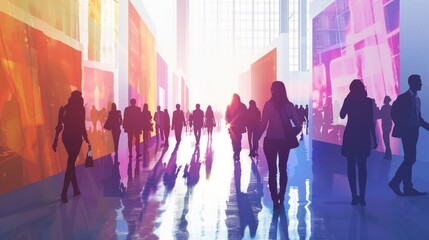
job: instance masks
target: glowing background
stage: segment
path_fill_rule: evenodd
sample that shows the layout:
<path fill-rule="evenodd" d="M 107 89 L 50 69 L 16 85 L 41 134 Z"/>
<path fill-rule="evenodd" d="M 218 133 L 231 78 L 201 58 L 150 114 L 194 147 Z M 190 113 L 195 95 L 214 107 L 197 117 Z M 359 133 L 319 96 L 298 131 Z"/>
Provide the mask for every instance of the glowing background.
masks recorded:
<path fill-rule="evenodd" d="M 156 98 L 157 89 L 156 72 L 156 61 L 157 61 L 154 36 L 151 33 L 147 26 L 142 20 L 139 14 L 131 2 L 129 2 L 129 32 L 128 67 L 129 99 L 134 98 L 137 100 L 137 106 L 142 106 L 145 102 L 150 106 L 156 106 L 157 103 Z"/>
<path fill-rule="evenodd" d="M 94 157 L 98 158 L 113 152 L 113 144 L 110 132 L 103 129 L 104 124 L 107 118 L 108 113 L 111 109 L 111 105 L 114 100 L 114 88 L 113 90 L 114 81 L 113 72 L 107 71 L 93 67 L 83 67 L 84 73 L 83 94 L 85 102 L 87 128 L 88 136 L 92 145 L 97 147 L 92 149 Z M 90 119 L 92 106 L 94 105 L 99 112 L 98 117 L 97 129 L 94 130 Z"/>
<path fill-rule="evenodd" d="M 0 194 L 15 188 L 44 178 L 58 173 L 65 170 L 66 161 L 58 161 L 58 159 L 66 159 L 67 156 L 63 147 L 59 148 L 57 154 L 52 151 L 51 146 L 54 135 L 54 130 L 57 120 L 59 106 L 66 103 L 72 90 L 80 90 L 82 85 L 81 52 L 59 41 L 50 38 L 41 31 L 5 14 L 0 11 L 0 22 L 1 28 L 0 47 L 0 125 L 1 129 L 0 140 L 2 153 L 0 157 L 1 163 L 0 167 L 3 173 L 0 180 Z M 9 156 L 14 156 L 13 160 Z"/>
<path fill-rule="evenodd" d="M 157 55 L 157 64 L 156 68 L 157 72 L 157 76 L 158 90 L 157 88 L 158 94 L 157 93 L 158 98 L 158 102 L 157 105 L 160 105 L 162 109 L 167 108 L 168 106 L 168 66 L 164 59 L 158 54 Z"/>
<path fill-rule="evenodd" d="M 271 96 L 270 88 L 273 81 L 277 80 L 276 69 L 277 57 L 277 53 L 276 48 L 259 59 L 251 65 L 251 98 L 256 101 L 257 106 L 262 109 L 265 103 Z"/>
<path fill-rule="evenodd" d="M 312 96 L 313 118 L 313 139 L 341 145 L 346 120 L 339 119 L 339 112 L 345 98 L 349 91 L 349 83 L 356 78 L 363 79 L 370 98 L 374 98 L 379 109 L 383 104 L 383 99 L 387 95 L 396 100 L 399 90 L 399 0 L 389 1 L 367 1 L 352 0 L 348 1 L 337 1 L 329 6 L 321 13 L 313 19 L 313 83 Z M 377 137 L 379 141 L 379 150 L 385 150 L 382 143 L 381 121 L 377 121 Z M 398 153 L 399 142 L 392 138 L 392 152 Z"/>

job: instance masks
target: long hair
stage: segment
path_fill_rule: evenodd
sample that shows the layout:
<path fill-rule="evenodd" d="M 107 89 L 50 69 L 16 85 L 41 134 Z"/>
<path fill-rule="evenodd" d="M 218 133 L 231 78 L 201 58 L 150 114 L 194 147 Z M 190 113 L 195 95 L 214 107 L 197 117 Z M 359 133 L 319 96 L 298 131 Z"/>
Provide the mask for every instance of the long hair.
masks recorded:
<path fill-rule="evenodd" d="M 211 106 L 212 105 L 208 105 L 207 110 L 206 108 L 206 113 L 209 112 L 213 112 Z"/>
<path fill-rule="evenodd" d="M 363 83 L 360 79 L 354 79 L 351 83 L 349 87 L 350 92 L 347 97 L 353 99 L 362 99 L 366 97 L 367 97 L 367 92 Z"/>
<path fill-rule="evenodd" d="M 71 95 L 68 100 L 68 104 L 69 106 L 78 107 L 83 106 L 84 100 L 83 102 L 82 92 L 76 90 L 72 92 Z"/>
<path fill-rule="evenodd" d="M 65 112 L 63 116 L 62 117 L 62 121 L 64 124 L 64 131 L 70 132 L 76 130 L 80 128 L 80 125 L 82 122 L 84 127 L 84 120 L 85 122 L 84 115 L 85 117 L 84 101 L 82 96 L 82 92 L 76 90 L 72 92 L 70 98 L 69 96 L 68 102 L 65 106 L 64 108 Z"/>
<path fill-rule="evenodd" d="M 249 103 L 249 109 L 256 109 L 257 108 L 256 103 L 254 100 L 250 100 Z"/>
<path fill-rule="evenodd" d="M 288 99 L 285 86 L 283 82 L 279 81 L 274 81 L 271 86 L 271 93 L 272 95 L 270 100 L 273 102 L 274 106 L 277 110 L 281 109 L 286 103 L 289 103 L 289 99 Z"/>

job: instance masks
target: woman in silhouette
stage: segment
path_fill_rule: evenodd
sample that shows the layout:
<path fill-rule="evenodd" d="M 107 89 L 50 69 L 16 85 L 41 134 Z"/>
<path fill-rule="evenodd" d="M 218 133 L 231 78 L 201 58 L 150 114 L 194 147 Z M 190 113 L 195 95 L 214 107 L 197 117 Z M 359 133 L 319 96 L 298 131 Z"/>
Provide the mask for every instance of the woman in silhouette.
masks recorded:
<path fill-rule="evenodd" d="M 257 108 L 256 103 L 254 100 L 250 100 L 249 103 L 249 107 L 247 110 L 247 117 L 246 115 L 248 141 L 250 150 L 249 156 L 252 157 L 257 157 L 258 155 L 258 141 L 256 138 L 256 134 L 255 134 L 259 126 L 261 119 L 261 114 L 259 109 Z"/>
<path fill-rule="evenodd" d="M 267 129 L 266 135 L 264 139 L 263 147 L 266 158 L 268 164 L 269 176 L 268 182 L 274 209 L 276 209 L 283 205 L 286 188 L 288 179 L 287 174 L 287 163 L 290 150 L 291 149 L 289 141 L 291 141 L 286 134 L 289 134 L 296 138 L 296 134 L 292 132 L 291 119 L 297 129 L 301 129 L 301 122 L 293 104 L 289 100 L 286 93 L 286 89 L 284 83 L 279 81 L 274 81 L 271 86 L 271 97 L 265 104 L 263 109 L 261 122 L 258 131 L 258 135 L 257 140 L 261 137 L 263 132 Z M 280 190 L 277 189 L 277 173 L 280 173 Z M 279 160 L 277 165 L 277 156 Z"/>
<path fill-rule="evenodd" d="M 374 115 L 373 110 L 373 100 L 367 97 L 367 93 L 364 85 L 362 81 L 358 79 L 354 79 L 349 86 L 350 91 L 344 101 L 340 114 L 341 120 L 348 116 L 347 122 L 344 133 L 341 154 L 347 158 L 347 166 L 348 178 L 352 196 L 351 204 L 356 206 L 359 202 L 361 206 L 366 206 L 365 196 L 367 177 L 367 171 L 366 162 L 371 150 L 371 139 L 374 143 L 374 148 L 377 147 L 375 131 Z M 359 195 L 357 194 L 356 179 L 356 164 L 358 167 L 359 191 Z"/>
<path fill-rule="evenodd" d="M 83 138 L 90 148 L 90 145 L 85 126 L 85 109 L 83 103 L 82 93 L 79 91 L 73 91 L 66 105 L 60 107 L 58 119 L 58 123 L 56 127 L 56 135 L 52 146 L 54 151 L 56 150 L 59 133 L 63 130 L 62 139 L 68 155 L 67 166 L 62 191 L 61 198 L 61 202 L 68 203 L 67 194 L 68 188 L 71 182 L 75 196 L 80 195 L 80 191 L 78 186 L 75 169 L 75 163 L 81 148 Z"/>
<path fill-rule="evenodd" d="M 227 107 L 225 115 L 225 119 L 229 127 L 229 133 L 231 138 L 234 155 L 233 156 L 234 160 L 237 161 L 240 159 L 242 133 L 246 132 L 245 127 L 245 114 L 247 109 L 245 105 L 242 103 L 238 94 L 233 94 L 231 104 Z"/>
<path fill-rule="evenodd" d="M 147 151 L 148 143 L 150 136 L 150 132 L 154 130 L 153 129 L 152 117 L 151 113 L 148 109 L 148 105 L 146 102 L 143 106 L 142 113 L 142 123 L 143 137 L 144 151 Z"/>
<path fill-rule="evenodd" d="M 210 105 L 209 105 L 205 113 L 205 124 L 207 128 L 207 133 L 209 138 L 213 137 L 212 136 L 213 128 L 214 127 L 216 122 L 215 121 L 214 114 Z"/>
<path fill-rule="evenodd" d="M 113 139 L 115 154 L 115 159 L 117 159 L 118 155 L 118 147 L 120 135 L 121 132 L 120 127 L 122 123 L 122 118 L 120 110 L 117 110 L 117 107 L 115 103 L 112 103 L 111 108 L 111 109 L 108 114 L 108 117 L 105 124 L 105 128 L 111 130 Z"/>
<path fill-rule="evenodd" d="M 390 134 L 392 129 L 392 125 L 391 110 L 392 106 L 390 104 L 391 99 L 389 96 L 385 96 L 384 100 L 384 104 L 381 108 L 380 112 L 380 116 L 382 123 L 383 140 L 385 145 L 385 152 L 384 159 L 390 160 L 392 159 L 392 155 L 390 145 Z"/>

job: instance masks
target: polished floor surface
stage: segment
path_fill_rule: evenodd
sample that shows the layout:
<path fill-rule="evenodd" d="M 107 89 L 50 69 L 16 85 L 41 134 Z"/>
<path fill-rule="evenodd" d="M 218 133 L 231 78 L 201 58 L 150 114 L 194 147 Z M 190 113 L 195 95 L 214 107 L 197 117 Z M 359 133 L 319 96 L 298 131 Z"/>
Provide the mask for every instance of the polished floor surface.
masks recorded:
<path fill-rule="evenodd" d="M 288 166 L 289 181 L 286 201 L 282 209 L 274 211 L 267 184 L 268 178 L 267 167 L 262 148 L 258 159 L 248 158 L 247 135 L 243 134 L 243 146 L 240 163 L 234 163 L 228 134 L 224 132 L 215 132 L 211 140 L 203 134 L 200 146 L 196 146 L 193 135 L 185 134 L 180 145 L 175 147 L 174 136 L 170 138 L 170 148 L 165 148 L 153 140 L 147 153 L 136 161 L 135 156 L 129 160 L 127 147 L 120 151 L 118 162 L 109 155 L 96 160 L 94 168 L 87 169 L 80 165 L 76 170 L 82 195 L 74 197 L 70 188 L 68 204 L 62 204 L 59 199 L 64 174 L 57 175 L 0 196 L 0 239 L 429 239 L 429 197 L 399 197 L 394 195 L 386 185 L 402 159 L 396 156 L 392 161 L 382 159 L 382 153 L 373 153 L 368 160 L 368 176 L 367 207 L 352 206 L 346 173 L 346 160 L 340 156 L 339 146 L 313 141 L 306 134 L 298 148 L 291 151 Z M 428 165 L 418 162 L 414 166 L 414 186 L 421 191 L 429 191 Z M 121 144 L 125 145 L 125 135 L 122 135 Z"/>

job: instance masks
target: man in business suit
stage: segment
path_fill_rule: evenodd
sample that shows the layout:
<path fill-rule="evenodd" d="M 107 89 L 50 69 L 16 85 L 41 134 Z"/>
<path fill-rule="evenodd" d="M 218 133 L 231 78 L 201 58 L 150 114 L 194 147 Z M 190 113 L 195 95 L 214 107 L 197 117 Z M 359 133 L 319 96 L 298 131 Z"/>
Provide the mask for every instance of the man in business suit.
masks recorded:
<path fill-rule="evenodd" d="M 140 117 L 141 111 L 140 107 L 136 107 L 136 98 L 135 100 L 134 98 L 130 100 L 130 106 L 126 107 L 124 111 L 123 127 L 125 132 L 128 134 L 128 142 L 129 154 L 129 158 L 132 158 L 132 143 L 134 137 L 135 139 L 135 145 L 136 157 L 137 159 L 141 156 L 139 148 L 140 135 L 141 131 L 140 124 Z"/>
<path fill-rule="evenodd" d="M 182 129 L 184 125 L 186 128 L 186 123 L 183 111 L 180 108 L 180 104 L 176 104 L 176 111 L 173 112 L 172 123 L 171 129 L 175 131 L 176 143 L 176 145 L 180 144 L 181 140 Z"/>
<path fill-rule="evenodd" d="M 193 117 L 194 133 L 196 141 L 196 145 L 199 145 L 201 134 L 201 129 L 203 128 L 204 122 L 204 113 L 200 108 L 200 104 L 196 104 L 196 108 L 193 112 L 192 115 Z"/>
<path fill-rule="evenodd" d="M 427 194 L 423 192 L 420 192 L 413 188 L 412 180 L 412 167 L 416 160 L 416 146 L 418 139 L 419 130 L 420 126 L 429 131 L 429 125 L 421 116 L 421 104 L 417 92 L 421 90 L 422 82 L 419 75 L 414 74 L 409 76 L 408 81 L 409 87 L 408 91 L 398 96 L 397 100 L 393 104 L 391 112 L 392 119 L 395 124 L 392 134 L 392 137 L 401 138 L 404 152 L 404 159 L 397 171 L 393 179 L 389 182 L 389 186 L 395 194 L 402 196 L 422 196 Z M 404 183 L 403 192 L 400 191 L 400 182 Z"/>

